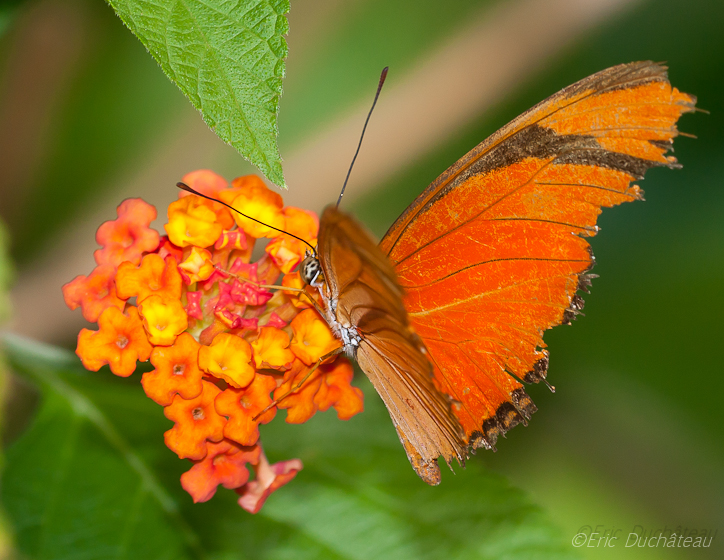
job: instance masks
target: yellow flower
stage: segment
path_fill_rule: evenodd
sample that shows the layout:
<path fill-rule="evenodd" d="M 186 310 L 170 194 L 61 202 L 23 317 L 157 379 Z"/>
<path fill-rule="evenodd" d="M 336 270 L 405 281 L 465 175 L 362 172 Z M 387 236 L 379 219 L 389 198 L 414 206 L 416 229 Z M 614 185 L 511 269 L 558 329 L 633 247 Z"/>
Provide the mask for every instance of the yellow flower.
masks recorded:
<path fill-rule="evenodd" d="M 189 283 L 194 283 L 206 280 L 211 276 L 214 270 L 214 266 L 211 260 L 211 253 L 207 250 L 196 247 L 192 247 L 191 252 L 183 262 L 178 265 L 179 270 L 180 269 L 187 274 Z"/>
<path fill-rule="evenodd" d="M 238 336 L 228 333 L 221 333 L 216 336 L 210 346 L 202 346 L 199 352 L 199 365 L 201 369 L 217 377 L 224 379 L 228 384 L 238 388 L 244 388 L 254 380 L 255 370 L 251 365 L 252 349 L 248 342 Z"/>
<path fill-rule="evenodd" d="M 294 335 L 290 347 L 295 356 L 307 365 L 315 363 L 324 355 L 341 346 L 341 342 L 333 335 L 328 326 L 319 316 L 315 310 L 308 309 L 299 313 L 290 324 Z"/>
<path fill-rule="evenodd" d="M 258 339 L 251 343 L 254 353 L 254 362 L 257 369 L 268 368 L 283 370 L 289 369 L 294 358 L 294 354 L 289 349 L 290 339 L 288 334 L 282 330 L 272 327 L 261 327 Z"/>
<path fill-rule="evenodd" d="M 148 336 L 149 341 L 154 345 L 169 346 L 173 344 L 179 334 L 186 330 L 188 323 L 187 315 L 180 301 L 171 299 L 164 299 L 157 295 L 150 295 L 139 306 L 139 311 L 143 319 L 143 324 Z"/>
<path fill-rule="evenodd" d="M 169 223 L 164 226 L 171 242 L 180 247 L 194 246 L 201 247 L 208 247 L 214 244 L 221 234 L 223 229 L 222 225 L 217 222 L 217 215 L 205 200 L 197 196 L 185 196 L 169 205 L 168 211 Z"/>

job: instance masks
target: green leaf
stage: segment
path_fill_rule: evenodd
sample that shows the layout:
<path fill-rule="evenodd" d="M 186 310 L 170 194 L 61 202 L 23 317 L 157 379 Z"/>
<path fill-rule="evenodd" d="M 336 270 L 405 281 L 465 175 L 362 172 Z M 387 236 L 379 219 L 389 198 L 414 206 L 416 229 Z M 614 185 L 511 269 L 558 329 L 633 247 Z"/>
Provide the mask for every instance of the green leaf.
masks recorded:
<path fill-rule="evenodd" d="M 5 337 L 12 364 L 41 385 L 43 396 L 42 406 L 30 430 L 9 449 L 4 485 L 4 503 L 15 524 L 20 551 L 33 558 L 185 558 L 189 557 L 282 559 L 287 558 L 381 559 L 392 558 L 567 558 L 575 555 L 543 513 L 516 489 L 472 459 L 466 470 L 444 474 L 441 486 L 432 489 L 420 481 L 409 466 L 384 407 L 366 382 L 367 411 L 348 422 L 341 422 L 332 414 L 320 414 L 302 426 L 287 425 L 279 419 L 263 427 L 262 439 L 271 461 L 302 457 L 306 467 L 291 483 L 276 492 L 255 517 L 237 506 L 235 493 L 221 488 L 210 502 L 194 505 L 180 487 L 178 476 L 191 465 L 164 448 L 162 433 L 170 427 L 160 408 L 144 396 L 136 376 L 126 379 L 79 371 L 74 356 L 14 337 Z"/>
<path fill-rule="evenodd" d="M 184 93 L 201 113 L 205 121 L 221 139 L 233 146 L 277 185 L 285 187 L 280 157 L 277 145 L 277 118 L 287 46 L 283 36 L 289 31 L 285 15 L 290 8 L 288 0 L 244 0 L 237 2 L 217 0 L 108 0 L 124 22 L 146 47 L 167 75 Z"/>
<path fill-rule="evenodd" d="M 154 473 L 88 394 L 73 385 L 88 375 L 76 373 L 69 378 L 66 367 L 78 368 L 71 354 L 7 336 L 6 343 L 13 365 L 40 384 L 43 395 L 42 405 L 30 429 L 8 452 L 3 488 L 4 504 L 14 523 L 19 549 L 30 558 L 158 558 L 179 559 L 189 557 L 185 549 L 195 545 L 195 536 L 180 516 L 175 502 L 162 487 Z M 115 387 L 117 406 L 133 408 L 137 397 L 122 387 Z"/>

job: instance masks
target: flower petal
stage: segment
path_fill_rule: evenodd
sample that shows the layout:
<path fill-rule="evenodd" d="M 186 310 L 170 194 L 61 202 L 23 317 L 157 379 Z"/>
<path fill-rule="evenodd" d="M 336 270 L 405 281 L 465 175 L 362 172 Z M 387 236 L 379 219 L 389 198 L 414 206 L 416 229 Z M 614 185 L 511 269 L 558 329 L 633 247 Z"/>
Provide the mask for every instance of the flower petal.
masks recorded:
<path fill-rule="evenodd" d="M 180 457 L 195 460 L 202 460 L 207 455 L 207 441 L 218 442 L 223 439 L 223 429 L 226 419 L 215 412 L 214 400 L 221 391 L 212 383 L 207 381 L 202 381 L 203 387 L 202 392 L 197 398 L 186 400 L 177 394 L 170 405 L 164 408 L 164 415 L 175 423 L 174 427 L 164 433 L 165 444 Z"/>
<path fill-rule="evenodd" d="M 293 353 L 308 366 L 315 363 L 323 356 L 335 349 L 341 347 L 341 341 L 334 336 L 326 322 L 322 320 L 314 309 L 307 309 L 298 314 L 293 320 L 290 325 L 294 334 L 290 347 Z"/>
<path fill-rule="evenodd" d="M 156 208 L 140 199 L 126 199 L 117 209 L 118 220 L 106 222 L 99 227 L 96 234 L 96 240 L 103 248 L 94 252 L 95 259 L 98 264 L 110 264 L 117 266 L 126 261 L 138 265 L 144 252 L 152 252 L 158 247 L 160 240 L 159 233 L 148 227 L 156 217 Z"/>
<path fill-rule="evenodd" d="M 66 303 L 72 311 L 81 306 L 83 317 L 90 322 L 97 322 L 101 314 L 109 307 L 115 307 L 122 311 L 125 306 L 125 298 L 120 298 L 117 294 L 115 281 L 116 273 L 116 267 L 111 264 L 103 264 L 96 267 L 88 277 L 80 275 L 62 287 L 63 295 Z"/>
<path fill-rule="evenodd" d="M 320 375 L 323 381 L 319 390 L 314 397 L 314 402 L 319 411 L 324 412 L 333 406 L 337 412 L 338 418 L 346 421 L 363 410 L 363 394 L 360 389 L 351 385 L 354 374 L 352 366 L 348 359 L 339 356 L 334 362 L 322 364 L 320 368 Z"/>
<path fill-rule="evenodd" d="M 283 382 L 274 393 L 274 398 L 278 400 L 277 408 L 287 410 L 286 422 L 290 424 L 300 424 L 306 422 L 317 412 L 318 408 L 314 399 L 323 382 L 319 369 L 306 378 L 311 368 L 299 360 L 295 360 L 290 370 L 285 373 Z"/>
<path fill-rule="evenodd" d="M 188 327 L 188 318 L 180 301 L 172 299 L 166 300 L 157 295 L 151 295 L 144 299 L 138 308 L 143 320 L 143 325 L 146 330 L 150 342 L 155 345 L 168 346 L 173 344 L 177 336 Z"/>
<path fill-rule="evenodd" d="M 280 329 L 267 326 L 261 328 L 258 338 L 251 345 L 253 350 L 254 362 L 257 369 L 268 368 L 282 370 L 286 370 L 290 368 L 295 356 L 289 349 L 290 339 L 289 335 Z"/>
<path fill-rule="evenodd" d="M 216 411 L 223 416 L 227 416 L 228 420 L 224 428 L 224 436 L 242 445 L 254 445 L 259 439 L 258 424 L 265 424 L 271 421 L 276 413 L 276 407 L 272 408 L 266 412 L 257 420 L 252 419 L 273 402 L 269 395 L 276 387 L 276 380 L 272 377 L 258 372 L 252 383 L 244 389 L 237 389 L 233 387 L 229 387 L 218 396 L 215 401 Z"/>
<path fill-rule="evenodd" d="M 171 346 L 156 346 L 151 353 L 150 360 L 156 369 L 149 372 L 144 373 L 141 381 L 147 396 L 162 406 L 167 406 L 171 404 L 175 395 L 179 394 L 184 399 L 192 399 L 198 397 L 202 391 L 202 379 L 203 373 L 198 366 L 198 354 L 200 345 L 189 333 L 183 332 Z"/>
<path fill-rule="evenodd" d="M 240 496 L 238 502 L 241 507 L 252 514 L 257 513 L 271 494 L 279 488 L 291 481 L 303 467 L 302 461 L 298 459 L 292 459 L 270 465 L 266 457 L 262 451 L 259 464 L 253 467 L 256 473 L 256 479 L 235 490 Z"/>
<path fill-rule="evenodd" d="M 208 280 L 215 270 L 214 264 L 212 260 L 212 255 L 208 250 L 199 248 L 194 246 L 191 251 L 183 262 L 179 264 L 178 268 L 185 273 L 187 285 L 202 281 Z"/>
<path fill-rule="evenodd" d="M 268 226 L 281 230 L 285 229 L 285 218 L 282 211 L 283 203 L 281 196 L 267 188 L 261 179 L 254 175 L 234 179 L 231 184 L 235 189 L 236 196 L 230 204 L 238 211 L 260 222 L 254 221 L 234 212 L 233 217 L 239 228 L 254 238 L 267 237 L 276 237 L 281 234 Z"/>
<path fill-rule="evenodd" d="M 222 233 L 223 226 L 217 219 L 217 214 L 211 207 L 211 202 L 195 195 L 182 198 L 170 204 L 168 210 L 168 223 L 164 226 L 171 242 L 180 247 L 195 246 L 203 248 L 213 245 Z"/>
<path fill-rule="evenodd" d="M 245 484 L 248 480 L 250 475 L 246 467 L 247 463 L 258 463 L 261 450 L 261 446 L 243 447 L 226 439 L 216 443 L 211 442 L 207 443 L 207 454 L 201 461 L 196 461 L 193 467 L 181 476 L 182 487 L 191 495 L 195 503 L 204 502 L 212 498 L 219 484 L 229 489 L 235 489 Z"/>
<path fill-rule="evenodd" d="M 242 388 L 247 386 L 254 380 L 255 370 L 250 364 L 252 356 L 251 347 L 247 341 L 240 337 L 229 333 L 221 333 L 215 336 L 210 346 L 202 346 L 199 352 L 199 365 L 201 369 L 216 377 L 223 379 L 233 387 Z"/>
<path fill-rule="evenodd" d="M 124 262 L 119 266 L 116 281 L 119 296 L 125 299 L 136 297 L 139 304 L 150 295 L 157 295 L 164 299 L 172 299 L 179 300 L 182 292 L 182 283 L 177 264 L 173 257 L 169 256 L 164 260 L 157 254 L 152 253 L 144 256 L 139 267 L 129 262 Z"/>
<path fill-rule="evenodd" d="M 97 371 L 104 365 L 108 364 L 114 374 L 123 377 L 129 377 L 135 370 L 137 361 L 148 361 L 152 348 L 148 341 L 136 307 L 130 306 L 126 315 L 115 307 L 110 307 L 103 312 L 98 321 L 99 331 L 91 331 L 83 328 L 79 334 L 76 353 L 80 358 L 85 368 L 92 371 Z"/>

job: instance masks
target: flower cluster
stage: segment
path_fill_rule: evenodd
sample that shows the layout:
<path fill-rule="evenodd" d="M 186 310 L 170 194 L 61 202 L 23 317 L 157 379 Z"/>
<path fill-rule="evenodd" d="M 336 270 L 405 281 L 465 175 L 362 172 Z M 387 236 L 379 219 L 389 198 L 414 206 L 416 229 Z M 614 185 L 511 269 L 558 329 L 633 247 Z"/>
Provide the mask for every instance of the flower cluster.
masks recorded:
<path fill-rule="evenodd" d="M 290 481 L 303 466 L 298 458 L 270 465 L 259 442 L 259 425 L 269 423 L 280 409 L 286 409 L 288 423 L 304 423 L 318 411 L 335 408 L 340 419 L 348 419 L 362 410 L 362 391 L 350 385 L 353 373 L 348 359 L 340 357 L 310 372 L 320 358 L 341 345 L 313 306 L 295 269 L 304 257 L 306 245 L 298 240 L 237 214 L 223 205 L 182 191 L 178 199 L 169 205 L 165 237 L 148 226 L 157 217 L 155 208 L 139 199 L 127 199 L 118 208 L 118 219 L 102 224 L 95 237 L 101 248 L 94 253 L 97 266 L 89 276 L 79 276 L 63 287 L 64 300 L 71 309 L 81 308 L 84 318 L 99 325 L 97 331 L 83 329 L 78 336 L 77 353 L 86 368 L 95 372 L 107 364 L 115 375 L 128 377 L 135 371 L 137 362 L 150 360 L 155 369 L 143 374 L 141 382 L 147 396 L 163 407 L 165 416 L 175 424 L 164 435 L 166 445 L 181 458 L 195 463 L 180 479 L 183 487 L 197 503 L 211 499 L 220 484 L 239 493 L 239 506 L 255 514 L 273 491 Z M 315 214 L 283 205 L 282 199 L 254 175 L 235 179 L 229 184 L 213 172 L 202 170 L 185 175 L 184 182 L 199 192 L 225 202 L 246 215 L 315 244 L 319 220 Z M 251 263 L 255 241 L 261 238 L 269 238 L 262 258 Z M 271 287 L 282 276 L 281 289 Z"/>

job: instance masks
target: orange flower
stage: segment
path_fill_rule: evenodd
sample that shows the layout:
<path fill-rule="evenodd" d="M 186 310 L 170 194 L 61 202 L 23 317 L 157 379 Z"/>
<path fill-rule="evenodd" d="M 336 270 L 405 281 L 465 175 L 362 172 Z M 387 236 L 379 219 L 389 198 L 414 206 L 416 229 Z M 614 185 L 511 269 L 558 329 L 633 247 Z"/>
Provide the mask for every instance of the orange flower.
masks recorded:
<path fill-rule="evenodd" d="M 257 513 L 271 494 L 279 488 L 290 482 L 303 467 L 302 460 L 296 459 L 280 462 L 270 465 L 264 453 L 262 451 L 258 465 L 253 466 L 256 473 L 255 480 L 248 482 L 236 491 L 240 496 L 238 502 L 240 506 L 250 513 Z"/>
<path fill-rule="evenodd" d="M 151 352 L 151 346 L 148 341 L 136 308 L 131 306 L 125 314 L 115 307 L 110 307 L 103 312 L 98 321 L 99 331 L 91 331 L 83 328 L 79 333 L 76 353 L 80 358 L 85 368 L 92 371 L 97 371 L 104 365 L 108 364 L 114 374 L 123 377 L 129 377 L 135 370 L 137 361 L 147 361 Z"/>
<path fill-rule="evenodd" d="M 125 300 L 117 296 L 114 278 L 116 271 L 115 265 L 103 264 L 96 267 L 88 277 L 80 275 L 70 282 L 64 285 L 62 289 L 65 302 L 72 311 L 81 306 L 83 317 L 90 322 L 97 322 L 101 314 L 109 307 L 115 307 L 122 311 L 125 306 Z"/>
<path fill-rule="evenodd" d="M 200 345 L 189 333 L 183 332 L 176 340 L 172 346 L 156 346 L 151 353 L 150 360 L 156 369 L 149 372 L 144 373 L 141 381 L 147 396 L 162 406 L 167 406 L 171 404 L 175 394 L 179 394 L 183 399 L 194 399 L 202 393 L 202 380 L 203 373 L 197 365 Z"/>
<path fill-rule="evenodd" d="M 307 365 L 311 365 L 315 363 L 323 356 L 335 349 L 341 347 L 341 342 L 333 335 L 325 321 L 321 319 L 315 310 L 308 309 L 299 313 L 293 320 L 290 325 L 294 334 L 290 348 L 295 355 Z"/>
<path fill-rule="evenodd" d="M 358 413 L 363 411 L 363 394 L 361 390 L 350 385 L 353 375 L 353 369 L 347 358 L 337 357 L 334 362 L 323 364 L 305 380 L 310 368 L 305 366 L 299 360 L 295 361 L 291 370 L 285 374 L 283 382 L 274 393 L 274 399 L 281 399 L 276 406 L 281 409 L 287 409 L 286 422 L 292 424 L 306 423 L 317 411 L 325 411 L 333 406 L 337 411 L 338 417 L 342 420 L 347 420 Z M 301 387 L 287 395 L 289 391 L 297 387 L 303 381 Z"/>
<path fill-rule="evenodd" d="M 165 444 L 180 457 L 195 460 L 202 460 L 207 455 L 207 441 L 218 442 L 223 439 L 223 430 L 226 419 L 216 413 L 214 406 L 214 400 L 221 391 L 212 383 L 207 381 L 202 381 L 203 386 L 202 393 L 194 399 L 186 400 L 179 395 L 175 396 L 171 405 L 164 408 L 164 415 L 175 423 L 174 427 L 164 433 Z"/>
<path fill-rule="evenodd" d="M 354 375 L 352 366 L 347 359 L 338 359 L 333 362 L 322 364 L 319 368 L 322 381 L 319 389 L 314 397 L 314 403 L 319 411 L 324 412 L 333 406 L 337 412 L 339 420 L 346 420 L 363 411 L 363 394 L 360 389 L 350 385 Z"/>
<path fill-rule="evenodd" d="M 252 419 L 273 402 L 269 395 L 276 387 L 276 380 L 272 377 L 258 372 L 252 383 L 244 389 L 238 389 L 230 387 L 223 391 L 215 400 L 216 412 L 229 418 L 224 428 L 224 436 L 242 445 L 253 445 L 258 442 L 259 434 L 258 425 L 270 422 L 276 414 L 276 408 L 272 408 L 266 412 L 256 421 Z"/>
<path fill-rule="evenodd" d="M 251 343 L 253 351 L 254 362 L 257 369 L 270 368 L 272 369 L 285 370 L 289 369 L 294 358 L 294 354 L 288 349 L 290 342 L 289 334 L 277 328 L 269 327 L 261 327 L 258 339 Z"/>
<path fill-rule="evenodd" d="M 184 183 L 201 193 L 214 198 L 219 198 L 224 193 L 229 191 L 228 184 L 224 178 L 209 170 L 198 170 L 187 174 L 181 179 Z M 217 217 L 217 221 L 222 225 L 224 229 L 230 229 L 234 226 L 234 221 L 228 209 L 221 204 L 215 203 L 206 199 L 202 199 L 204 204 L 213 210 Z M 191 196 L 197 196 L 185 190 L 179 190 L 179 198 Z"/>
<path fill-rule="evenodd" d="M 205 502 L 214 497 L 218 484 L 230 489 L 235 489 L 245 484 L 249 478 L 249 472 L 246 467 L 247 463 L 258 463 L 261 450 L 261 446 L 243 447 L 228 440 L 223 440 L 218 443 L 207 443 L 207 454 L 201 461 L 195 461 L 195 465 L 188 471 L 180 476 L 182 487 L 192 496 L 194 503 Z"/>
<path fill-rule="evenodd" d="M 224 332 L 215 336 L 210 346 L 202 346 L 199 352 L 199 365 L 201 369 L 216 377 L 223 379 L 232 387 L 241 388 L 248 386 L 254 378 L 255 370 L 250 364 L 252 352 L 251 345 L 239 336 Z"/>
<path fill-rule="evenodd" d="M 189 172 L 182 178 L 182 182 L 186 184 L 201 193 L 211 197 L 218 198 L 220 192 L 228 187 L 228 183 L 224 178 L 212 171 L 203 169 Z M 192 193 L 181 190 L 178 197 L 192 196 Z"/>
<path fill-rule="evenodd" d="M 291 302 L 296 308 L 305 309 L 312 307 L 312 305 L 309 297 L 297 291 L 285 291 L 284 293 L 286 294 Z M 306 285 L 302 280 L 299 272 L 295 270 L 295 272 L 283 275 L 282 286 L 296 290 L 304 289 Z"/>
<path fill-rule="evenodd" d="M 277 405 L 278 409 L 287 409 L 286 422 L 290 424 L 300 424 L 309 420 L 317 412 L 317 406 L 314 401 L 315 397 L 323 382 L 319 370 L 313 372 L 311 376 L 305 380 L 304 378 L 308 375 L 310 368 L 299 360 L 295 360 L 290 370 L 284 375 L 283 382 L 274 392 L 274 399 L 280 399 Z M 301 387 L 289 393 L 301 383 Z"/>
<path fill-rule="evenodd" d="M 167 256 L 165 260 L 156 254 L 148 254 L 143 257 L 139 268 L 128 262 L 122 263 L 118 268 L 116 279 L 116 284 L 120 297 L 127 299 L 135 296 L 139 304 L 153 293 L 163 299 L 180 299 L 182 291 L 182 283 L 176 261 L 172 256 Z"/>
<path fill-rule="evenodd" d="M 285 229 L 285 219 L 282 211 L 283 203 L 280 195 L 268 189 L 259 177 L 252 175 L 232 180 L 232 185 L 238 193 L 229 204 L 238 211 L 277 229 Z M 237 213 L 232 216 L 239 228 L 254 238 L 269 237 L 276 237 L 281 234 L 275 230 L 244 217 Z"/>
<path fill-rule="evenodd" d="M 288 235 L 280 235 L 267 244 L 265 250 L 272 258 L 275 264 L 286 274 L 291 272 L 302 261 L 310 247 L 305 243 Z M 286 207 L 283 212 L 285 217 L 285 231 L 309 242 L 313 247 L 316 243 L 318 227 L 318 221 L 315 215 L 300 209 L 292 207 Z"/>
<path fill-rule="evenodd" d="M 156 231 L 148 227 L 156 217 L 156 208 L 140 199 L 126 199 L 117 209 L 118 220 L 106 222 L 99 227 L 96 234 L 96 242 L 104 248 L 94 252 L 94 256 L 97 264 L 110 264 L 117 266 L 126 261 L 138 265 L 144 252 L 154 251 L 159 246 L 160 236 Z"/>
<path fill-rule="evenodd" d="M 165 300 L 156 294 L 146 297 L 138 307 L 143 320 L 143 325 L 146 330 L 150 342 L 155 345 L 166 346 L 173 344 L 177 336 L 188 327 L 188 321 L 186 313 L 180 301 L 171 299 Z"/>
<path fill-rule="evenodd" d="M 211 259 L 212 257 L 211 253 L 205 249 L 201 249 L 193 246 L 191 251 L 185 260 L 177 266 L 186 274 L 188 284 L 192 284 L 201 281 L 207 280 L 213 273 L 215 269 L 214 265 Z"/>
<path fill-rule="evenodd" d="M 221 234 L 223 229 L 222 224 L 217 222 L 217 215 L 209 205 L 213 204 L 195 195 L 182 198 L 170 204 L 168 210 L 168 216 L 169 222 L 164 227 L 172 243 L 180 247 L 195 246 L 203 248 L 213 245 Z"/>
<path fill-rule="evenodd" d="M 205 169 L 184 176 L 184 182 L 200 192 L 236 206 L 240 211 L 268 223 L 271 228 L 232 213 L 222 204 L 183 192 L 168 208 L 167 236 L 161 237 L 148 226 L 156 216 L 155 208 L 138 199 L 127 200 L 118 207 L 118 219 L 101 225 L 96 236 L 102 247 L 95 254 L 98 265 L 88 277 L 79 276 L 62 288 L 66 302 L 71 309 L 81 307 L 84 317 L 99 324 L 99 331 L 81 330 L 76 351 L 87 368 L 95 371 L 107 363 L 115 375 L 130 376 L 139 362 L 150 359 L 155 369 L 142 375 L 141 383 L 147 395 L 161 406 L 175 425 L 163 435 L 167 446 L 180 457 L 191 459 L 196 464 L 180 478 L 183 486 L 196 502 L 210 500 L 219 485 L 236 489 L 241 507 L 256 513 L 271 493 L 290 480 L 303 467 L 297 458 L 271 466 L 261 450 L 259 427 L 275 418 L 278 408 L 287 409 L 287 423 L 303 423 L 318 411 L 334 407 L 343 420 L 362 410 L 361 391 L 351 386 L 352 372 L 349 362 L 341 357 L 309 374 L 320 357 L 341 346 L 325 322 L 311 306 L 311 299 L 300 292 L 273 291 L 263 286 L 281 281 L 285 287 L 304 288 L 298 273 L 290 272 L 305 255 L 307 245 L 272 228 L 284 229 L 314 244 L 319 222 L 314 214 L 284 205 L 280 197 L 255 176 L 237 178 L 229 188 L 223 178 Z M 258 237 L 272 238 L 260 260 L 250 262 Z M 249 482 L 249 464 L 257 477 Z M 283 399 L 273 407 L 273 396 Z"/>
<path fill-rule="evenodd" d="M 183 249 L 175 245 L 169 240 L 168 236 L 162 236 L 158 247 L 156 252 L 161 258 L 165 260 L 167 256 L 172 256 L 177 263 L 181 262 L 183 259 Z"/>

